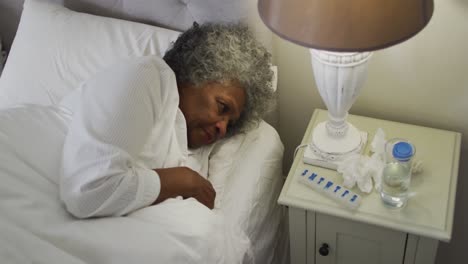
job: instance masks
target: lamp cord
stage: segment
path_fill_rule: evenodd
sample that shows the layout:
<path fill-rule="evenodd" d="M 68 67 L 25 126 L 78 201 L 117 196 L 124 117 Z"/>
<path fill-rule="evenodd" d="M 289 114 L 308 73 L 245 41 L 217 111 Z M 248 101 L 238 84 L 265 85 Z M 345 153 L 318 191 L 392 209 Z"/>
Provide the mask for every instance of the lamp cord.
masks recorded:
<path fill-rule="evenodd" d="M 307 144 L 304 144 L 297 146 L 294 152 L 294 159 L 296 155 L 300 148 L 306 147 L 309 145 Z"/>

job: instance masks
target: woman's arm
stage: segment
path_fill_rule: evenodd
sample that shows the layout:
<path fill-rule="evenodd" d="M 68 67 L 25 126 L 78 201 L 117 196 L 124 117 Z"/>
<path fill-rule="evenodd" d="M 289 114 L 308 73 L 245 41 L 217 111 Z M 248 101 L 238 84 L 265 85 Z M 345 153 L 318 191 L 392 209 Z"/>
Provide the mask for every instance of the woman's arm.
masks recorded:
<path fill-rule="evenodd" d="M 193 197 L 206 206 L 211 209 L 213 209 L 216 195 L 215 191 L 211 183 L 196 172 L 186 167 L 177 167 L 173 168 L 159 169 L 154 170 L 159 174 L 161 189 L 158 197 L 154 204 L 161 202 L 169 198 L 173 198 L 179 196 L 183 196 L 184 198 Z"/>
<path fill-rule="evenodd" d="M 154 57 L 144 57 L 123 62 L 97 75 L 85 83 L 65 140 L 63 153 L 62 176 L 60 186 L 60 195 L 69 212 L 78 217 L 82 218 L 100 216 L 123 215 L 135 210 L 152 204 L 158 197 L 162 188 L 160 179 L 157 172 L 140 166 L 136 162 L 135 158 L 140 153 L 160 115 L 163 111 L 164 103 L 160 90 L 163 85 L 175 85 L 175 78 L 163 78 L 161 71 L 164 65 Z"/>

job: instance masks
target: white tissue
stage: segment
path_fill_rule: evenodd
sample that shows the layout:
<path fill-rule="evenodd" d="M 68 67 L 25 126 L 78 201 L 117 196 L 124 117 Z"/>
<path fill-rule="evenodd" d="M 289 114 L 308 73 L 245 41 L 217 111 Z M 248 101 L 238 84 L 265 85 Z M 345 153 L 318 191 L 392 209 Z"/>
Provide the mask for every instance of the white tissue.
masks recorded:
<path fill-rule="evenodd" d="M 382 128 L 378 128 L 374 136 L 373 140 L 371 144 L 371 151 L 375 154 L 376 154 L 380 155 L 380 159 L 383 161 L 384 160 L 385 148 L 386 141 L 385 138 L 385 133 Z"/>
<path fill-rule="evenodd" d="M 376 190 L 380 190 L 382 178 L 383 169 L 385 165 L 382 154 L 377 152 L 373 154 L 372 155 L 368 164 L 366 164 L 366 168 L 367 166 L 370 174 L 371 174 L 374 184 L 374 186 Z"/>
<path fill-rule="evenodd" d="M 371 150 L 373 153 L 370 157 L 368 156 L 357 154 L 352 154 L 338 165 L 337 171 L 341 173 L 344 180 L 343 185 L 348 188 L 353 188 L 356 183 L 358 187 L 362 192 L 370 193 L 374 187 L 379 190 L 381 183 L 382 173 L 384 165 L 385 137 L 384 131 L 380 128 L 378 128 L 371 144 Z"/>
<path fill-rule="evenodd" d="M 372 181 L 370 176 L 365 165 L 368 161 L 369 157 L 357 154 L 352 154 L 339 164 L 337 170 L 338 172 L 342 173 L 343 179 L 343 185 L 348 188 L 352 188 L 357 183 L 360 190 L 369 193 L 372 189 Z"/>
<path fill-rule="evenodd" d="M 385 143 L 386 145 L 385 133 L 382 128 L 378 128 L 374 136 L 373 140 L 371 144 L 371 150 L 373 153 L 371 156 L 370 163 L 368 166 L 372 168 L 373 172 L 372 177 L 374 181 L 374 186 L 376 190 L 380 190 L 383 169 L 385 165 Z"/>
<path fill-rule="evenodd" d="M 414 174 L 418 174 L 422 172 L 423 170 L 423 162 L 420 160 L 414 160 L 412 163 L 411 169 L 411 173 Z"/>

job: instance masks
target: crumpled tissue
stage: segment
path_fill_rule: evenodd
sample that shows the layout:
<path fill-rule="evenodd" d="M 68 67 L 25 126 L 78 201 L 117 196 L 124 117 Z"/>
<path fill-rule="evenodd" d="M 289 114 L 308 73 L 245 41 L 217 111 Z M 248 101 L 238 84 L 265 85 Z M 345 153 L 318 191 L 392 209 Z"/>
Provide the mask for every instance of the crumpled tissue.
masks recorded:
<path fill-rule="evenodd" d="M 382 173 L 384 166 L 385 143 L 386 143 L 384 132 L 380 127 L 376 132 L 371 145 L 372 156 L 368 156 L 357 154 L 352 154 L 344 160 L 338 165 L 337 171 L 342 174 L 344 180 L 343 185 L 348 188 L 353 188 L 356 183 L 358 187 L 362 192 L 370 193 L 374 186 L 378 191 L 381 185 Z"/>

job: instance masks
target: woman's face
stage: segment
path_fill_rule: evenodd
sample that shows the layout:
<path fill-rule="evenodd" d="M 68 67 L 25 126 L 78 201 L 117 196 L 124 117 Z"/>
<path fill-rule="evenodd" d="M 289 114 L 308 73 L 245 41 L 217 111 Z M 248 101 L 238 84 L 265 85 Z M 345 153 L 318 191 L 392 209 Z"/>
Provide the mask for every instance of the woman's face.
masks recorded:
<path fill-rule="evenodd" d="M 179 107 L 183 113 L 187 124 L 187 130 L 188 144 L 190 148 L 197 148 L 206 145 L 211 144 L 217 140 L 223 138 L 226 134 L 228 127 L 238 120 L 244 108 L 246 98 L 244 89 L 234 82 L 224 83 L 211 82 L 198 87 L 188 84 L 179 85 L 179 94 L 180 98 Z"/>

